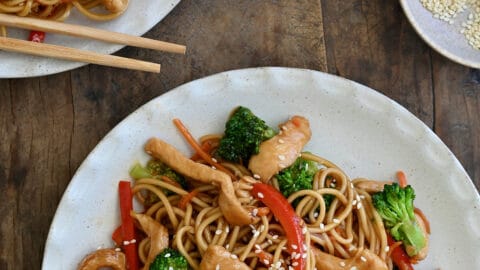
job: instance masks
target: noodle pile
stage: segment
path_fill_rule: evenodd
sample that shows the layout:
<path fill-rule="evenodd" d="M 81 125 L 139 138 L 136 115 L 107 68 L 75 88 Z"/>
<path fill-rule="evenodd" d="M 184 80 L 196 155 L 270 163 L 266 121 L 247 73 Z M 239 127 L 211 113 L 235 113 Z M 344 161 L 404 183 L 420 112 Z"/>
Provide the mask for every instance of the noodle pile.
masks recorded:
<path fill-rule="evenodd" d="M 122 14 L 126 9 L 128 5 L 128 0 L 0 0 L 0 13 L 13 14 L 24 17 L 26 16 L 52 20 L 63 21 L 70 15 L 71 10 L 75 7 L 80 13 L 93 20 L 103 21 L 115 19 Z M 7 35 L 5 26 L 0 26 L 0 33 L 3 37 Z M 104 8 L 105 12 L 94 10 L 98 7 Z"/>
<path fill-rule="evenodd" d="M 218 204 L 218 187 L 210 184 L 205 184 L 189 181 L 198 193 L 184 209 L 178 208 L 179 200 L 189 192 L 173 184 L 155 179 L 140 179 L 135 181 L 133 191 L 141 202 L 145 202 L 145 194 L 152 191 L 160 200 L 152 205 L 146 205 L 146 214 L 165 226 L 173 238 L 170 246 L 180 251 L 193 269 L 198 269 L 203 255 L 209 245 L 217 245 L 222 246 L 253 269 L 278 269 L 282 267 L 288 270 L 288 264 L 296 254 L 289 254 L 286 247 L 287 241 L 282 227 L 270 212 L 260 213 L 265 207 L 250 195 L 251 184 L 257 181 L 253 178 L 250 171 L 241 165 L 221 162 L 223 166 L 231 170 L 239 180 L 235 180 L 236 194 L 245 208 L 254 210 L 253 215 L 260 217 L 260 222 L 244 226 L 230 226 L 224 218 Z M 388 248 L 386 234 L 381 218 L 374 209 L 369 193 L 355 186 L 363 179 L 350 180 L 342 170 L 327 160 L 309 153 L 302 153 L 302 157 L 317 162 L 321 167 L 315 176 L 312 190 L 302 190 L 292 194 L 288 199 L 289 203 L 295 201 L 295 211 L 304 221 L 306 269 L 315 269 L 314 248 L 343 259 L 353 258 L 365 250 L 370 251 L 386 262 L 390 270 L 393 268 L 391 260 L 388 256 Z M 144 263 L 147 257 L 150 238 L 145 238 L 139 245 L 139 257 Z M 327 211 L 323 195 L 331 194 L 334 198 Z M 274 178 L 272 185 L 278 189 L 278 185 Z M 165 195 L 165 190 L 171 191 L 170 195 Z M 212 136 L 204 137 L 212 141 Z"/>

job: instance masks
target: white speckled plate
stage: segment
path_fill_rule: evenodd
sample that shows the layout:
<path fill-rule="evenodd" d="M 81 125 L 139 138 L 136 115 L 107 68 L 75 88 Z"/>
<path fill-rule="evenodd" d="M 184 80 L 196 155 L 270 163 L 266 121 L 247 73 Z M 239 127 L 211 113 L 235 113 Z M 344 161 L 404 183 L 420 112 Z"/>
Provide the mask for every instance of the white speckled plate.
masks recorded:
<path fill-rule="evenodd" d="M 115 20 L 104 22 L 93 21 L 85 17 L 74 9 L 66 22 L 76 24 L 88 26 L 137 36 L 141 36 L 164 18 L 181 0 L 132 0 L 124 14 Z M 73 62 L 42 57 L 32 56 L 16 53 L 0 51 L 0 78 L 11 78 L 30 77 L 53 74 L 77 68 L 86 65 L 85 63 Z M 45 42 L 104 54 L 111 54 L 119 50 L 125 46 L 114 44 L 66 36 L 47 33 Z M 15 37 L 24 40 L 28 38 L 28 31 L 9 28 L 7 29 L 9 37 Z"/>
<path fill-rule="evenodd" d="M 480 50 L 475 49 L 469 45 L 467 40 L 464 35 L 460 32 L 462 28 L 461 24 L 466 21 L 469 13 L 468 9 L 462 13 L 459 13 L 453 24 L 434 18 L 431 12 L 424 8 L 420 1 L 421 0 L 400 0 L 401 5 L 408 19 L 416 31 L 428 45 L 444 56 L 451 60 L 463 65 L 475 68 L 480 68 Z"/>
<path fill-rule="evenodd" d="M 119 223 L 117 191 L 117 180 L 128 178 L 128 167 L 137 161 L 145 162 L 148 158 L 141 148 L 149 137 L 157 136 L 171 143 L 186 153 L 192 153 L 171 122 L 174 117 L 179 117 L 196 137 L 210 132 L 222 132 L 224 124 L 231 109 L 239 105 L 247 106 L 273 126 L 295 114 L 304 115 L 310 119 L 314 137 L 305 148 L 338 163 L 351 177 L 365 177 L 377 179 L 392 179 L 398 169 L 404 170 L 417 193 L 416 205 L 424 211 L 430 220 L 432 228 L 431 251 L 427 259 L 419 264 L 415 269 L 480 269 L 480 197 L 468 176 L 456 158 L 432 131 L 405 109 L 393 101 L 373 90 L 349 80 L 315 71 L 285 68 L 255 68 L 222 73 L 185 84 L 151 101 L 130 115 L 110 132 L 89 155 L 74 176 L 61 201 L 51 226 L 45 249 L 43 270 L 73 269 L 85 254 L 101 246 L 108 247 L 112 245 L 110 234 Z"/>

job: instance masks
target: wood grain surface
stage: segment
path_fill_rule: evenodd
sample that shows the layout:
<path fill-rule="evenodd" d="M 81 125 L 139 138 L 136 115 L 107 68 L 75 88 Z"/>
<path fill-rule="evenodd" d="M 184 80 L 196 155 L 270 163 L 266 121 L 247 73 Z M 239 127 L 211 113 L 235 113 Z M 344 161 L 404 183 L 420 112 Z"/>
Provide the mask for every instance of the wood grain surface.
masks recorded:
<path fill-rule="evenodd" d="M 184 0 L 164 19 L 144 36 L 187 45 L 187 52 L 185 56 L 129 47 L 123 49 L 115 55 L 162 63 L 162 73 L 156 74 L 91 65 L 54 75 L 22 79 L 0 79 L 0 191 L 3 196 L 0 206 L 0 269 L 40 269 L 46 237 L 58 203 L 72 176 L 83 160 L 104 135 L 126 116 L 151 99 L 185 82 L 223 71 L 248 67 L 269 66 L 283 66 L 313 69 L 339 75 L 366 85 L 394 99 L 422 120 L 447 144 L 463 165 L 478 189 L 480 182 L 480 71 L 458 65 L 432 51 L 417 35 L 404 16 L 398 2 L 393 0 L 297 1 L 280 0 L 276 1 L 202 1 Z"/>

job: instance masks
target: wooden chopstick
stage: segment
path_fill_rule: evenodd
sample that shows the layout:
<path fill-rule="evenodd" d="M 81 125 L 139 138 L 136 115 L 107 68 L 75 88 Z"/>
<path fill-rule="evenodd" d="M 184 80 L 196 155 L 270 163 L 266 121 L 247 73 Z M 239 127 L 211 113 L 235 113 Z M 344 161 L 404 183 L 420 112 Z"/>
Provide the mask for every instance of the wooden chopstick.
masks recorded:
<path fill-rule="evenodd" d="M 185 54 L 186 46 L 162 41 L 161 41 L 114 32 L 78 25 L 69 24 L 55 21 L 38 19 L 5 14 L 0 13 L 0 25 L 18 28 L 63 34 L 71 36 L 89 38 L 97 40 L 126 45 L 163 51 L 182 54 Z"/>
<path fill-rule="evenodd" d="M 15 39 L 6 37 L 0 37 L 0 49 L 8 51 L 23 53 L 40 56 L 43 56 L 81 62 L 90 63 L 107 66 L 123 68 L 159 73 L 160 71 L 160 64 L 152 63 L 134 59 L 127 58 L 111 55 L 107 55 L 61 46 Z"/>

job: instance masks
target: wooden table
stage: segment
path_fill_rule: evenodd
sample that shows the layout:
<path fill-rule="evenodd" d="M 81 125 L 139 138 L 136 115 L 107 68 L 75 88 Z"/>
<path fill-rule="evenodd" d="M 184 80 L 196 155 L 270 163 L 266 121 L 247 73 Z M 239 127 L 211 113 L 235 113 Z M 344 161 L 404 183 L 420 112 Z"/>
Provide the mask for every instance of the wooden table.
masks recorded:
<path fill-rule="evenodd" d="M 128 47 L 116 54 L 162 63 L 162 74 L 154 74 L 90 65 L 60 74 L 35 78 L 0 80 L 0 189 L 2 196 L 0 207 L 0 269 L 40 269 L 45 240 L 58 203 L 73 174 L 87 155 L 109 130 L 130 113 L 151 99 L 183 83 L 222 71 L 256 66 L 283 66 L 313 69 L 339 75 L 371 87 L 399 102 L 434 130 L 460 160 L 478 188 L 480 184 L 480 71 L 456 64 L 430 49 L 413 30 L 403 13 L 397 1 L 372 0 L 368 1 L 349 0 L 341 1 L 201 1 L 183 0 L 165 19 L 148 32 L 145 36 L 189 45 L 187 56 L 176 55 Z"/>

